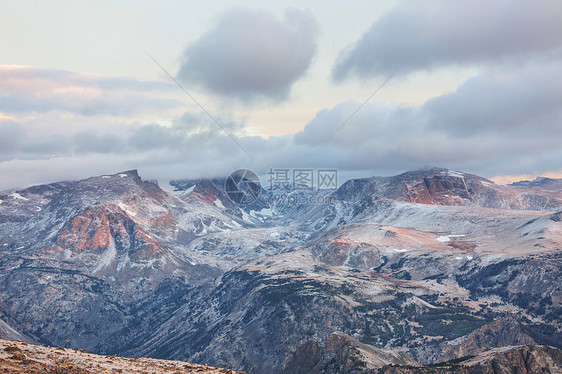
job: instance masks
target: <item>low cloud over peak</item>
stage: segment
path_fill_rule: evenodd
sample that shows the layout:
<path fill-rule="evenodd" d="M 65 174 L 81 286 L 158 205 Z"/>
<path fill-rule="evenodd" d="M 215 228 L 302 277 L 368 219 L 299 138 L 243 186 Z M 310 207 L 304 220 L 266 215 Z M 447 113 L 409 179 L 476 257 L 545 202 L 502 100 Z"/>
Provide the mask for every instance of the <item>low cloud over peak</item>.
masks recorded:
<path fill-rule="evenodd" d="M 178 79 L 187 84 L 197 84 L 212 93 L 224 96 L 229 96 L 244 101 L 259 99 L 268 99 L 276 101 L 286 100 L 294 83 L 305 74 L 316 52 L 317 25 L 310 13 L 292 9 L 288 9 L 282 22 L 269 12 L 235 8 L 225 12 L 218 23 L 187 48 L 182 59 Z"/>

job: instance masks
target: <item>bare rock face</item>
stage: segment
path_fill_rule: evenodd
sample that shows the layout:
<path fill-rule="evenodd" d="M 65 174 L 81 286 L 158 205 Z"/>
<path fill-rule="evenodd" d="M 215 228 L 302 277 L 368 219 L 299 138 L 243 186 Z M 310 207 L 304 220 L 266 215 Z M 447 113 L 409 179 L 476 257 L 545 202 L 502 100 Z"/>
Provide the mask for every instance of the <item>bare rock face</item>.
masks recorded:
<path fill-rule="evenodd" d="M 284 369 L 284 374 L 349 373 L 414 374 L 433 373 L 481 374 L 485 373 L 504 374 L 520 373 L 524 374 L 539 373 L 560 373 L 562 369 L 562 350 L 553 347 L 536 345 L 504 346 L 500 348 L 472 350 L 474 354 L 458 356 L 450 360 L 440 361 L 430 365 L 422 366 L 404 352 L 396 351 L 386 351 L 363 344 L 344 334 L 336 333 L 328 336 L 324 347 L 311 341 L 300 346 Z"/>
<path fill-rule="evenodd" d="M 452 360 L 459 357 L 474 356 L 482 353 L 487 350 L 497 347 L 520 345 L 529 345 L 536 344 L 536 340 L 532 338 L 521 324 L 512 318 L 499 319 L 485 325 L 456 341 L 449 342 L 440 346 L 438 352 L 437 356 L 433 358 L 433 362 L 442 362 Z"/>
<path fill-rule="evenodd" d="M 562 373 L 562 351 L 556 348 L 545 346 L 516 346 L 514 347 L 507 347 L 490 350 L 473 357 L 466 357 L 458 359 L 423 367 L 411 367 L 390 365 L 382 368 L 378 373 L 385 374 L 430 374 L 447 373 L 470 374 L 508 374 L 517 373 L 525 374 L 548 373 Z"/>
<path fill-rule="evenodd" d="M 483 357 L 484 364 L 479 363 L 480 366 L 489 367 L 488 372 L 501 373 L 510 373 L 517 372 L 525 374 L 539 373 L 544 372 L 558 373 L 562 372 L 562 350 L 545 346 L 526 346 L 509 350 L 503 350 L 496 354 L 492 354 L 492 359 L 488 361 Z M 479 360 L 470 360 L 467 365 L 473 365 Z"/>
<path fill-rule="evenodd" d="M 159 243 L 129 217 L 119 207 L 115 207 L 113 210 L 103 206 L 98 206 L 88 209 L 70 220 L 56 236 L 54 250 L 62 251 L 67 250 L 73 253 L 70 255 L 88 252 L 100 255 L 108 248 L 115 247 L 117 251 L 129 251 L 134 260 L 148 260 L 160 257 Z M 167 220 L 168 214 L 156 220 L 162 219 Z"/>
<path fill-rule="evenodd" d="M 356 340 L 342 333 L 335 333 L 328 336 L 324 347 L 312 341 L 305 343 L 299 347 L 287 365 L 284 370 L 284 374 L 306 374 L 329 373 L 340 373 L 344 374 L 353 373 L 376 373 L 378 369 L 390 363 L 400 365 L 415 365 L 418 363 L 404 352 L 392 351 L 387 351 L 363 344 Z"/>

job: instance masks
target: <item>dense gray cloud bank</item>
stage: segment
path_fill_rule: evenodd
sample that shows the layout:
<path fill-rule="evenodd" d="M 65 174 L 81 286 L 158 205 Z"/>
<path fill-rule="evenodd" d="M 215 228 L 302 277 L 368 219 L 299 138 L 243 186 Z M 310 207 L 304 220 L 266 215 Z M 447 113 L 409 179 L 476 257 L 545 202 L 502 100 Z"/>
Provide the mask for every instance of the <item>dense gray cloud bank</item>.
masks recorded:
<path fill-rule="evenodd" d="M 320 110 L 301 132 L 293 135 L 267 138 L 244 136 L 244 124 L 227 117 L 220 117 L 221 123 L 239 137 L 240 143 L 257 159 L 253 162 L 221 129 L 202 113 L 187 113 L 166 126 L 157 123 L 140 125 L 122 134 L 82 132 L 69 137 L 59 136 L 37 140 L 29 137 L 16 122 L 0 122 L 3 158 L 52 158 L 79 157 L 93 158 L 119 154 L 120 165 L 146 170 L 150 176 L 165 178 L 188 176 L 221 176 L 236 168 L 249 167 L 261 172 L 271 167 L 322 167 L 337 168 L 344 172 L 360 171 L 365 175 L 376 173 L 388 174 L 429 165 L 438 165 L 488 175 L 525 173 L 535 171 L 560 170 L 562 155 L 562 88 L 552 76 L 562 76 L 562 66 L 555 64 L 535 68 L 525 67 L 507 72 L 492 69 L 468 80 L 454 92 L 434 98 L 419 106 L 411 106 L 382 101 L 367 104 L 332 140 L 315 153 L 315 149 L 361 104 L 354 101 L 345 102 L 333 107 Z"/>

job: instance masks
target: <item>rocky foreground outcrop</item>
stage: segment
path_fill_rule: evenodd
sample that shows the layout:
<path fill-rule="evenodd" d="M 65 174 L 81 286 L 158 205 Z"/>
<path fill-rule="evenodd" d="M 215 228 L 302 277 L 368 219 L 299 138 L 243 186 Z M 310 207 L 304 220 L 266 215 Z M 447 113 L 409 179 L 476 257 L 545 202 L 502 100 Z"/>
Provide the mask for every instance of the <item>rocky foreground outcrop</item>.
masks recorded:
<path fill-rule="evenodd" d="M 0 340 L 0 373 L 28 373 L 32 374 L 39 373 L 74 374 L 131 373 L 177 373 L 242 374 L 246 372 L 217 368 L 206 365 L 199 365 L 178 361 L 173 361 L 142 358 L 127 358 L 112 356 L 95 355 L 83 350 L 78 350 L 38 346 L 19 341 Z"/>

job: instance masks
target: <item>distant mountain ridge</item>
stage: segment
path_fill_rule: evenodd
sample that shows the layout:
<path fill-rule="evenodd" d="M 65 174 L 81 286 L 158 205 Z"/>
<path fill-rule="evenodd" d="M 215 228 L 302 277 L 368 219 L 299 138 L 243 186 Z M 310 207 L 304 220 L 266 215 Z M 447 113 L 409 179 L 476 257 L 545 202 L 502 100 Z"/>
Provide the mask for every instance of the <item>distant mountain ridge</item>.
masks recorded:
<path fill-rule="evenodd" d="M 515 186 L 519 186 L 539 188 L 544 188 L 553 190 L 558 191 L 562 190 L 562 179 L 558 179 L 543 177 L 538 177 L 531 181 L 525 180 L 512 183 L 511 185 Z"/>
<path fill-rule="evenodd" d="M 544 178 L 529 182 L 519 182 L 508 185 L 500 185 L 490 180 L 474 175 L 441 168 L 426 168 L 390 177 L 374 177 L 362 179 L 353 179 L 343 184 L 338 191 L 338 196 L 345 200 L 357 199 L 367 195 L 395 200 L 426 204 L 449 205 L 461 205 L 478 206 L 490 208 L 532 210 L 548 210 L 555 211 L 562 208 L 562 201 L 559 196 L 562 189 L 562 181 Z"/>

